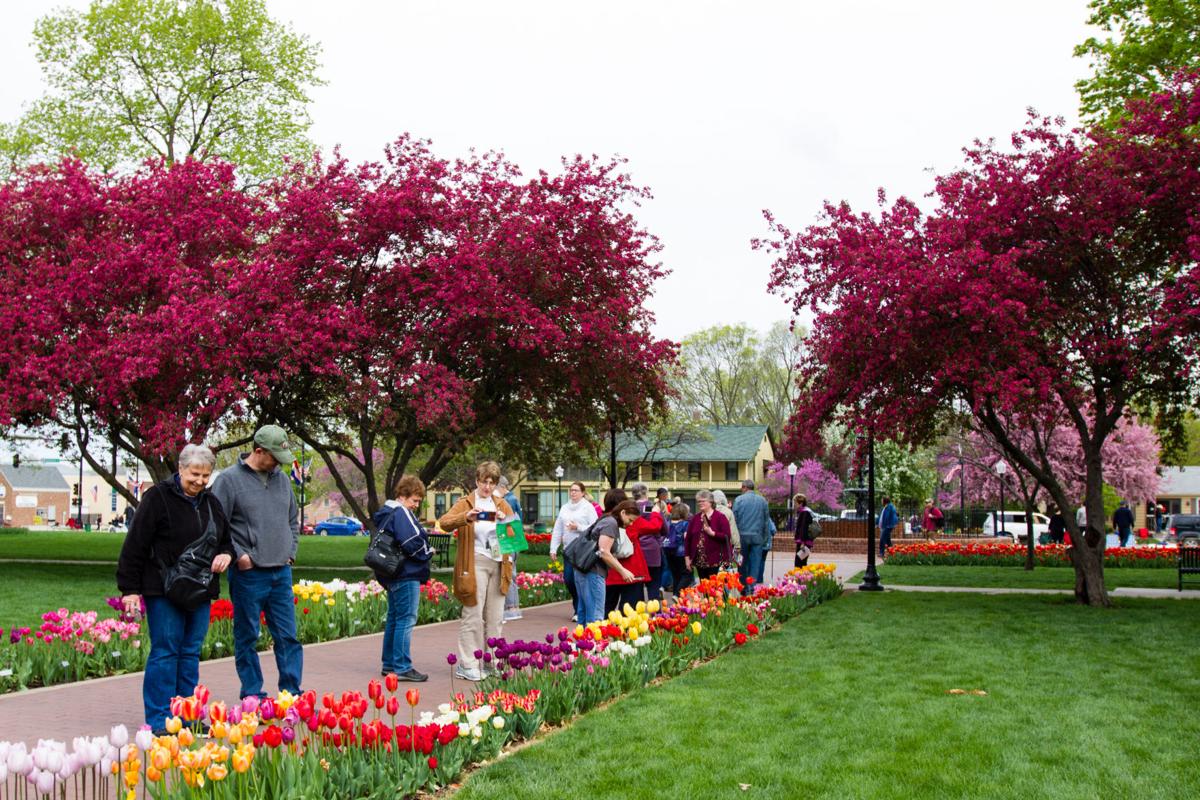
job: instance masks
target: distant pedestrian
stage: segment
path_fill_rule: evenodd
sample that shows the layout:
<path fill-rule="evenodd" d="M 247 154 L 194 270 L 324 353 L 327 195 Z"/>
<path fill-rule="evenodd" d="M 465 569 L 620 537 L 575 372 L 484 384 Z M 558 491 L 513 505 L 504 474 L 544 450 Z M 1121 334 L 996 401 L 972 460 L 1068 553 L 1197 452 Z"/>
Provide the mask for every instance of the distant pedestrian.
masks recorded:
<path fill-rule="evenodd" d="M 648 496 L 648 487 L 638 482 L 632 488 L 634 501 L 638 505 L 640 516 L 629 528 L 628 535 L 637 538 L 648 570 L 649 580 L 641 587 L 645 600 L 657 600 L 661 598 L 661 587 L 663 568 L 663 541 L 669 530 L 668 516 L 662 512 L 657 501 L 649 501 Z"/>
<path fill-rule="evenodd" d="M 216 461 L 209 447 L 189 443 L 178 456 L 179 472 L 149 489 L 142 498 L 132 527 L 122 545 L 116 576 L 125 612 L 138 613 L 144 599 L 150 652 L 143 674 L 144 720 L 156 735 L 165 735 L 171 698 L 191 695 L 199 681 L 200 652 L 209 626 L 211 600 L 219 598 L 219 575 L 230 566 L 234 553 L 226 516 L 219 502 L 206 487 Z M 213 577 L 203 600 L 183 606 L 166 596 L 164 574 L 190 553 L 198 563 L 208 563 Z"/>
<path fill-rule="evenodd" d="M 807 566 L 809 557 L 815 540 L 811 535 L 810 530 L 813 520 L 813 515 L 807 504 L 807 497 L 803 494 L 796 494 L 793 499 L 794 515 L 794 534 L 796 549 L 794 564 L 796 568 Z"/>
<path fill-rule="evenodd" d="M 879 546 L 879 556 L 881 560 L 885 558 L 888 550 L 891 546 L 893 530 L 899 523 L 898 511 L 892 503 L 891 498 L 886 495 L 882 497 L 883 507 L 880 513 L 878 523 L 880 531 Z"/>
<path fill-rule="evenodd" d="M 503 621 L 509 621 L 523 618 L 520 608 L 520 600 L 517 582 L 513 580 L 506 594 Z M 517 496 L 510 488 L 508 478 L 502 475 L 499 480 L 496 491 L 508 504 L 516 518 L 522 519 L 522 510 Z M 514 577 L 517 573 L 517 553 L 512 554 Z"/>
<path fill-rule="evenodd" d="M 395 499 L 387 501 L 373 517 L 377 529 L 393 538 L 405 556 L 396 575 L 375 575 L 387 592 L 387 613 L 381 653 L 381 675 L 395 674 L 402 681 L 423 682 L 429 677 L 415 668 L 411 656 L 411 634 L 417 620 L 421 585 L 430 579 L 430 561 L 434 553 L 429 544 L 428 534 L 415 515 L 425 495 L 425 484 L 414 475 L 403 475 L 397 484 L 394 493 Z"/>
<path fill-rule="evenodd" d="M 1066 528 L 1065 518 L 1061 510 L 1055 505 L 1051 505 L 1049 509 L 1049 533 L 1050 539 L 1053 544 L 1063 544 L 1065 540 Z"/>
<path fill-rule="evenodd" d="M 1119 505 L 1113 515 L 1113 525 L 1119 537 L 1120 547 L 1127 547 L 1132 537 L 1132 533 L 1134 521 L 1134 515 L 1126 500 L 1121 500 Z"/>
<path fill-rule="evenodd" d="M 1076 516 L 1076 520 L 1077 526 L 1081 533 L 1088 527 L 1088 520 L 1086 506 L 1082 505 L 1077 509 Z"/>
<path fill-rule="evenodd" d="M 934 504 L 932 499 L 926 499 L 923 513 L 921 527 L 924 534 L 930 536 L 934 534 L 942 527 L 943 521 L 943 514 Z"/>
<path fill-rule="evenodd" d="M 727 497 L 723 491 L 718 489 L 712 491 L 713 501 L 717 511 L 725 517 L 729 525 L 732 552 L 727 562 L 735 567 L 741 563 L 742 546 L 738 524 Z"/>
<path fill-rule="evenodd" d="M 549 554 L 552 559 L 556 558 L 560 549 L 564 550 L 567 546 L 591 527 L 599 517 L 593 505 L 586 497 L 586 490 L 582 482 L 576 481 L 569 486 L 568 500 L 559 511 L 552 531 Z M 563 578 L 573 601 L 573 621 L 582 621 L 582 610 L 580 597 L 575 584 L 574 569 L 570 563 L 564 559 L 563 564 Z"/>
<path fill-rule="evenodd" d="M 1156 534 L 1161 534 L 1163 529 L 1164 513 L 1164 506 L 1155 502 L 1154 507 L 1154 512 L 1155 528 Z"/>
<path fill-rule="evenodd" d="M 226 512 L 237 557 L 236 568 L 230 572 L 230 596 L 234 609 L 235 666 L 241 683 L 240 697 L 265 696 L 261 667 L 257 650 L 261 618 L 264 614 L 272 639 L 279 689 L 300 695 L 304 654 L 296 633 L 292 570 L 299 543 L 299 510 L 290 479 L 279 467 L 295 462 L 284 429 L 268 424 L 254 433 L 252 453 L 242 455 L 236 465 L 222 471 L 213 482 L 212 491 Z"/>

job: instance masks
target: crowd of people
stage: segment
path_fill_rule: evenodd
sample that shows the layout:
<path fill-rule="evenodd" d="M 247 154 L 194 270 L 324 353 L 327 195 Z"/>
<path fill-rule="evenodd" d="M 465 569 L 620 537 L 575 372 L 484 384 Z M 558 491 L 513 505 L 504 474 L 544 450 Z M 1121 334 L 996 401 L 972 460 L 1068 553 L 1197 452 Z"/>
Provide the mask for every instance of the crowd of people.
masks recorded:
<path fill-rule="evenodd" d="M 294 461 L 285 431 L 270 424 L 255 431 L 252 450 L 212 480 L 217 457 L 210 448 L 192 443 L 179 452 L 177 473 L 146 491 L 123 545 L 116 575 L 124 609 L 135 614 L 144 604 L 151 649 L 142 683 L 145 720 L 154 732 L 164 732 L 172 696 L 190 694 L 198 682 L 200 649 L 208 629 L 210 602 L 220 596 L 220 575 L 228 574 L 240 697 L 265 696 L 257 645 L 262 621 L 270 631 L 281 691 L 301 694 L 304 652 L 296 634 L 292 570 L 299 543 L 298 507 L 288 475 L 280 468 Z M 694 509 L 662 487 L 652 496 L 644 483 L 606 492 L 600 504 L 593 501 L 582 482 L 573 482 L 553 526 L 549 553 L 555 558 L 582 537 L 594 545 L 594 558 L 583 568 L 564 558 L 564 579 L 572 599 L 573 619 L 583 623 L 599 620 L 623 604 L 677 596 L 683 589 L 722 570 L 738 571 L 748 585 L 761 580 L 776 531 L 766 500 L 747 479 L 732 504 L 723 492 L 703 490 L 696 494 Z M 480 656 L 488 639 L 498 637 L 505 620 L 520 618 L 513 554 L 500 548 L 499 526 L 519 516 L 519 505 L 497 463 L 486 460 L 475 469 L 475 490 L 460 499 L 437 520 L 438 528 L 454 534 L 457 544 L 451 589 L 463 605 L 456 657 L 456 676 L 474 682 L 487 676 L 491 667 Z M 386 590 L 388 607 L 381 652 L 381 674 L 419 683 L 429 677 L 415 668 L 410 649 L 422 582 L 429 581 L 433 552 L 426 529 L 416 516 L 427 489 L 418 477 L 404 474 L 394 487 L 393 496 L 372 516 L 377 535 L 389 537 L 402 556 L 394 573 L 375 575 Z M 794 498 L 796 566 L 804 566 L 813 545 L 815 519 L 802 493 Z"/>

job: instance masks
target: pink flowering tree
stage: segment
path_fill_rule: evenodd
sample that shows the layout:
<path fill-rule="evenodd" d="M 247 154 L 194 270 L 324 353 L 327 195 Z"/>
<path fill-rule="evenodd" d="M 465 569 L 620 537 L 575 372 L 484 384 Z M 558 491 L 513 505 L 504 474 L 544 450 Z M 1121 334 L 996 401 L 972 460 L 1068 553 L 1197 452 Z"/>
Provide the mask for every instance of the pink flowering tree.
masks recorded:
<path fill-rule="evenodd" d="M 650 334 L 651 316 L 642 304 L 647 290 L 666 273 L 653 259 L 659 244 L 634 221 L 629 209 L 647 195 L 615 163 L 579 158 L 565 160 L 559 171 L 525 178 L 498 153 L 451 161 L 435 156 L 427 143 L 404 136 L 387 149 L 384 163 L 353 165 L 340 158 L 301 164 L 269 187 L 262 262 L 271 264 L 270 288 L 262 293 L 259 311 L 278 322 L 277 346 L 246 366 L 253 402 L 263 415 L 278 420 L 316 451 L 357 516 L 367 520 L 403 472 L 416 472 L 428 483 L 471 443 L 481 438 L 533 448 L 553 428 L 544 419 L 561 420 L 581 448 L 593 446 L 611 420 L 622 429 L 637 428 L 663 407 L 666 390 L 661 371 L 634 366 L 672 363 L 675 346 Z M 381 466 L 358 455 L 378 451 L 388 454 Z M 359 502 L 353 486 L 365 487 L 365 502 Z"/>
<path fill-rule="evenodd" d="M 107 456 L 113 447 L 144 462 L 156 480 L 172 474 L 175 456 L 183 442 L 202 441 L 244 396 L 237 369 L 257 339 L 271 332 L 255 314 L 256 273 L 253 268 L 255 199 L 238 190 L 231 165 L 184 160 L 173 165 L 151 164 L 127 175 L 108 176 L 69 159 L 58 165 L 28 168 L 0 187 L 0 317 L 5 345 L 0 350 L 0 424 L 67 430 L 86 461 L 131 503 L 137 502 Z"/>
<path fill-rule="evenodd" d="M 805 459 L 797 465 L 797 472 L 794 482 L 790 482 L 786 464 L 779 462 L 769 464 L 764 478 L 758 488 L 767 499 L 773 503 L 785 504 L 789 502 L 789 488 L 794 486 L 794 492 L 805 494 L 810 505 L 827 507 L 836 511 L 843 507 L 840 501 L 844 488 L 841 479 L 815 459 Z"/>
<path fill-rule="evenodd" d="M 1176 78 L 1169 91 L 1129 104 L 1127 120 L 1113 130 L 1070 131 L 1051 120 L 1033 118 L 1005 150 L 990 141 L 967 148 L 963 168 L 935 180 L 936 207 L 928 215 L 904 197 L 889 203 L 881 194 L 879 214 L 857 213 L 847 205 L 827 205 L 821 222 L 795 233 L 768 215 L 773 237 L 757 245 L 777 253 L 771 289 L 788 297 L 797 312 L 808 306 L 816 316 L 801 373 L 807 376 L 794 427 L 812 429 L 832 417 L 858 430 L 915 444 L 931 441 L 956 400 L 969 409 L 974 424 L 991 435 L 1009 461 L 1034 478 L 1060 507 L 1071 507 L 1074 475 L 1081 472 L 1088 517 L 1102 520 L 1106 445 L 1130 407 L 1154 406 L 1167 419 L 1177 419 L 1196 392 L 1191 368 L 1200 349 L 1199 273 L 1193 266 L 1200 251 L 1196 209 L 1200 204 L 1200 147 L 1194 128 L 1200 121 L 1200 89 L 1191 75 Z M 1077 599 L 1095 605 L 1108 605 L 1102 566 L 1103 536 L 1094 529 L 1081 536 L 1069 514 Z M 1080 462 L 1069 476 L 1056 466 L 1044 444 L 1062 415 L 1078 434 Z"/>

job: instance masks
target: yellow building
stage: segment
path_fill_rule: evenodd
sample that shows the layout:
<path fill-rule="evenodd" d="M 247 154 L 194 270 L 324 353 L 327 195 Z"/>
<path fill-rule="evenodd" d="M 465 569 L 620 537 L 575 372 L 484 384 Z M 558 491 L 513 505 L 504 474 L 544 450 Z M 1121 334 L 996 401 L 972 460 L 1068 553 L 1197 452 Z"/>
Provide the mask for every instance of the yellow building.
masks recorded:
<path fill-rule="evenodd" d="M 672 497 L 680 496 L 695 509 L 694 495 L 702 489 L 721 489 L 733 500 L 740 492 L 741 481 L 748 478 L 760 483 L 775 456 L 767 426 L 703 426 L 701 438 L 667 446 L 632 436 L 617 436 L 618 484 L 627 489 L 635 482 L 645 483 L 652 493 L 659 487 L 667 487 Z M 600 502 L 609 485 L 599 469 L 565 465 L 561 481 L 553 475 L 527 475 L 512 488 L 518 497 L 526 524 L 550 526 L 566 498 L 569 485 L 578 480 L 585 484 L 594 500 Z M 427 518 L 435 519 L 461 497 L 462 492 L 432 492 L 432 502 L 427 501 L 423 509 Z"/>

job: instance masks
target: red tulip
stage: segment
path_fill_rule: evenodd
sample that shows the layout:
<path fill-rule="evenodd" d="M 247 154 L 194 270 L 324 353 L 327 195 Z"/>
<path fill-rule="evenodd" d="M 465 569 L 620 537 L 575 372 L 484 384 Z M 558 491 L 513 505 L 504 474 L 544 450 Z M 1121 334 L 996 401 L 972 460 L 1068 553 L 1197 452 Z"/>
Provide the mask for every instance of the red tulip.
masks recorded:
<path fill-rule="evenodd" d="M 436 769 L 438 765 L 438 761 L 436 757 L 430 756 L 427 761 L 428 765 L 431 770 Z"/>
<path fill-rule="evenodd" d="M 207 704 L 210 694 L 209 689 L 203 684 L 198 684 L 195 688 L 194 693 L 194 697 L 203 705 Z"/>
<path fill-rule="evenodd" d="M 263 741 L 272 748 L 277 747 L 282 743 L 283 739 L 282 729 L 274 725 L 270 725 L 263 731 Z"/>
<path fill-rule="evenodd" d="M 397 698 L 393 696 L 386 699 L 386 710 L 389 715 L 394 716 L 399 712 L 399 703 Z"/>
<path fill-rule="evenodd" d="M 368 682 L 368 696 L 372 699 L 374 699 L 381 695 L 382 687 L 380 681 L 373 679 Z"/>
<path fill-rule="evenodd" d="M 394 692 L 397 690 L 399 681 L 398 676 L 394 673 L 389 673 L 385 678 L 385 683 L 386 687 L 389 692 Z"/>
<path fill-rule="evenodd" d="M 407 703 L 412 707 L 418 706 L 420 699 L 419 690 L 415 689 L 406 690 L 405 697 Z"/>

